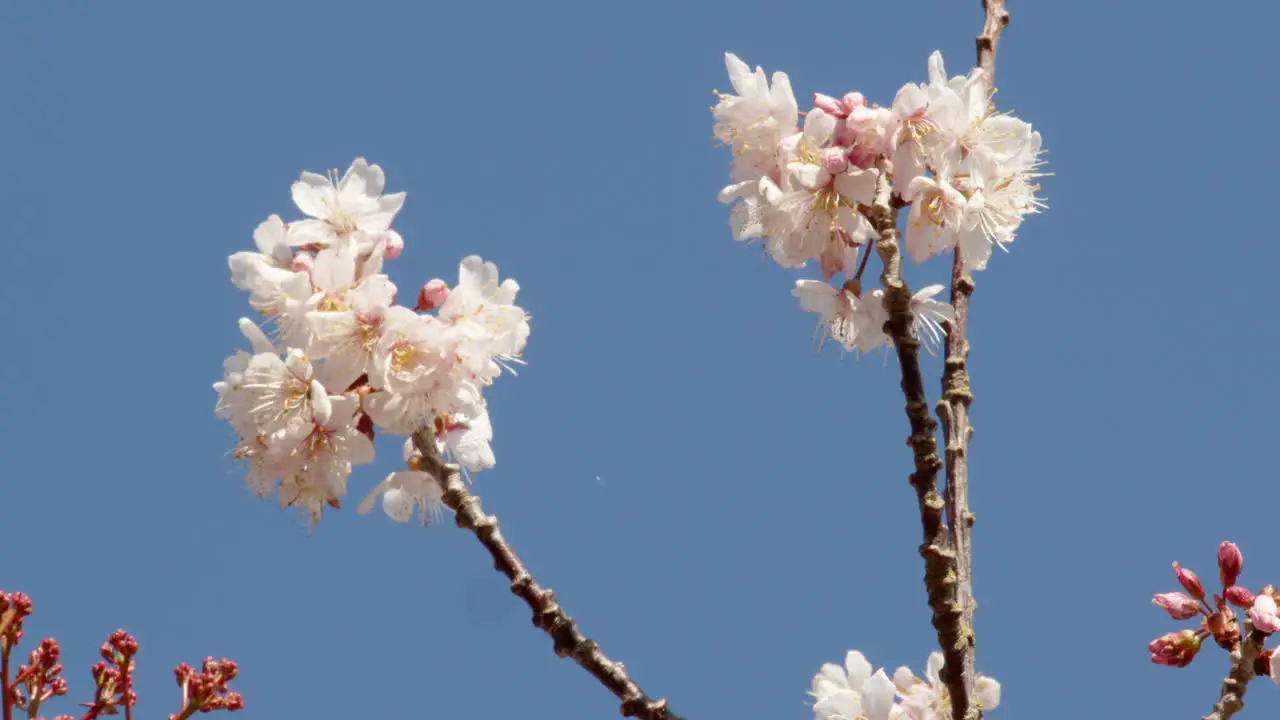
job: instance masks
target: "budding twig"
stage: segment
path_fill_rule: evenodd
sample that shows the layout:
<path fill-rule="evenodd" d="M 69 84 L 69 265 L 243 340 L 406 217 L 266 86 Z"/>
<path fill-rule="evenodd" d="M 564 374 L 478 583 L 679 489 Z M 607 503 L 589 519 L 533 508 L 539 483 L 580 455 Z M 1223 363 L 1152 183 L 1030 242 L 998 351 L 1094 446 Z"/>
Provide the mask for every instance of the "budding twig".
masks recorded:
<path fill-rule="evenodd" d="M 943 464 L 937 453 L 937 424 L 930 414 L 919 359 L 919 341 L 915 336 L 913 315 L 910 308 L 913 293 L 903 279 L 897 226 L 898 209 L 891 204 L 891 186 L 881 162 L 882 173 L 868 217 L 878 234 L 876 249 L 883 263 L 881 282 L 884 289 L 884 304 L 889 317 L 885 330 L 893 340 L 901 370 L 903 390 L 911 432 L 908 443 L 913 449 L 915 470 L 909 479 L 916 492 L 924 537 L 919 551 L 925 561 L 925 581 L 929 605 L 933 612 L 932 622 L 946 663 L 942 677 L 956 709 L 953 717 L 968 720 L 982 717 L 976 708 L 969 714 L 972 685 L 966 687 L 960 674 L 946 672 L 946 668 L 964 666 L 964 653 L 969 646 L 963 631 L 961 610 L 956 599 L 957 566 L 956 555 L 949 545 L 943 519 L 944 503 L 937 490 L 937 475 Z"/>
<path fill-rule="evenodd" d="M 12 720 L 12 712 L 13 706 L 10 683 L 10 647 L 8 641 L 0 636 L 0 707 L 2 707 L 3 720 Z"/>
<path fill-rule="evenodd" d="M 974 616 L 976 605 L 973 591 L 971 538 L 973 518 L 968 506 L 968 476 L 967 451 L 972 432 L 968 412 L 972 397 L 967 369 L 967 317 L 974 284 L 958 246 L 954 252 L 950 300 L 954 310 L 954 320 L 948 323 L 941 400 L 936 409 L 942 421 L 945 444 L 946 474 L 946 502 L 949 543 L 956 556 L 956 601 L 962 614 L 962 643 L 957 664 L 949 655 L 943 672 L 948 681 L 956 680 L 966 689 L 962 696 L 952 691 L 952 716 L 958 718 L 969 718 L 968 700 L 974 697 L 976 674 Z M 990 92 L 994 93 L 995 62 L 999 39 L 1010 18 L 1003 0 L 983 0 L 985 15 L 981 34 L 976 38 L 977 64 L 982 70 Z M 972 717 L 981 717 L 981 709 L 977 708 Z"/>
<path fill-rule="evenodd" d="M 1230 670 L 1228 676 L 1223 680 L 1219 699 L 1211 713 L 1201 720 L 1228 720 L 1244 707 L 1243 699 L 1247 689 L 1247 685 L 1256 675 L 1255 662 L 1264 651 L 1263 645 L 1267 636 L 1255 632 L 1249 616 L 1245 612 L 1242 623 L 1242 639 L 1230 653 Z"/>
<path fill-rule="evenodd" d="M 511 592 L 526 602 L 533 612 L 533 624 L 552 638 L 557 656 L 572 658 L 620 700 L 622 716 L 645 720 L 684 720 L 670 712 L 665 699 L 651 700 L 629 676 L 621 663 L 611 661 L 599 648 L 596 642 L 584 636 L 558 603 L 554 591 L 539 585 L 501 534 L 497 518 L 484 513 L 478 496 L 471 494 L 461 477 L 457 466 L 443 462 L 438 455 L 435 439 L 428 428 L 413 434 L 413 443 L 421 457 L 420 468 L 434 476 L 443 490 L 443 503 L 455 513 L 457 527 L 472 531 L 494 560 L 495 568 L 509 579 Z"/>

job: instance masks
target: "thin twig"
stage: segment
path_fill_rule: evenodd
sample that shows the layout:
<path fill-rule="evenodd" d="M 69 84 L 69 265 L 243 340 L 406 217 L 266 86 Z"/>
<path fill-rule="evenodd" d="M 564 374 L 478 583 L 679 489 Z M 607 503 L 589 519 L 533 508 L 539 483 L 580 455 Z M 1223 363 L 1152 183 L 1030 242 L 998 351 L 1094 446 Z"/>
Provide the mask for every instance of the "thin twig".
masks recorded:
<path fill-rule="evenodd" d="M 4 637 L 0 637 L 0 706 L 2 710 L 3 720 L 12 720 L 13 705 L 12 690 L 10 686 L 10 655 L 11 647 L 8 640 Z M 0 623 L 0 631 L 4 630 L 7 623 Z M 4 619 L 9 620 L 10 615 Z M 0 613 L 1 616 L 7 613 Z"/>
<path fill-rule="evenodd" d="M 629 676 L 621 663 L 611 661 L 599 648 L 596 642 L 584 636 L 575 623 L 558 604 L 554 591 L 541 587 L 528 571 L 501 533 L 497 517 L 484 514 L 479 497 L 471 493 L 462 479 L 457 466 L 443 462 L 438 455 L 436 443 L 429 430 L 420 430 L 413 435 L 414 446 L 420 455 L 419 467 L 437 479 L 443 491 L 443 503 L 455 513 L 457 527 L 472 531 L 494 560 L 496 569 L 509 579 L 511 592 L 526 602 L 533 612 L 533 624 L 552 638 L 557 656 L 572 658 L 620 700 L 622 716 L 648 720 L 684 720 L 670 712 L 665 699 L 654 700 L 648 697 Z"/>
<path fill-rule="evenodd" d="M 936 410 L 942 421 L 945 445 L 946 471 L 946 506 L 949 545 L 956 554 L 957 576 L 956 601 L 962 612 L 963 646 L 959 664 L 953 665 L 949 658 L 942 675 L 949 684 L 956 682 L 965 688 L 964 699 L 952 693 L 952 716 L 958 718 L 981 718 L 981 707 L 968 708 L 969 700 L 976 697 L 974 692 L 976 676 L 974 616 L 976 605 L 973 589 L 971 534 L 975 518 L 968 507 L 968 447 L 973 432 L 969 419 L 969 407 L 973 399 L 967 367 L 967 321 L 974 284 L 957 246 L 953 256 L 951 303 L 954 308 L 954 320 L 948 324 L 941 398 Z M 976 39 L 977 63 L 983 72 L 989 94 L 994 94 L 995 59 L 1001 34 L 1010 19 L 1003 0 L 983 0 L 985 15 L 981 34 Z"/>
<path fill-rule="evenodd" d="M 1255 632 L 1249 619 L 1246 614 L 1243 620 L 1242 641 L 1230 652 L 1230 672 L 1221 685 L 1220 698 L 1209 715 L 1204 716 L 1201 720 L 1228 720 L 1244 707 L 1243 699 L 1247 689 L 1247 685 L 1256 675 L 1255 662 L 1264 651 L 1263 646 L 1266 636 Z"/>
<path fill-rule="evenodd" d="M 893 340 L 902 375 L 901 385 L 906 402 L 905 409 L 912 431 L 907 443 L 913 450 L 915 472 L 909 478 L 916 492 L 922 527 L 923 541 L 919 551 L 925 561 L 925 583 L 934 627 L 947 664 L 961 663 L 964 644 L 959 607 L 956 603 L 956 555 L 949 547 L 943 521 L 944 503 L 937 490 L 937 475 L 943 464 L 937 453 L 937 424 L 930 414 L 919 359 L 919 340 L 915 337 L 914 320 L 910 307 L 912 293 L 902 277 L 899 235 L 897 228 L 898 208 L 891 203 L 891 185 L 881 165 L 882 174 L 868 217 L 878 234 L 876 249 L 883 263 L 881 282 L 884 289 L 884 305 L 889 317 L 885 330 Z M 969 695 L 959 678 L 943 677 L 953 701 L 961 699 L 958 706 L 967 708 Z M 953 717 L 970 720 L 963 711 Z"/>

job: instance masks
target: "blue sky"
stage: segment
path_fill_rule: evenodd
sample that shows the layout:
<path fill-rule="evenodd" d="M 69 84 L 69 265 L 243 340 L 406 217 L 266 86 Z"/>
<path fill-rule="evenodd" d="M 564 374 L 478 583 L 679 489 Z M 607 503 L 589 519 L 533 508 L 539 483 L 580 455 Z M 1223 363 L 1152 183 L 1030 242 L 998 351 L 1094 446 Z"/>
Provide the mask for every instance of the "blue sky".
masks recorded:
<path fill-rule="evenodd" d="M 242 344 L 235 320 L 249 311 L 224 263 L 269 213 L 293 216 L 287 187 L 297 174 L 370 158 L 409 199 L 397 223 L 408 249 L 388 270 L 403 289 L 455 273 L 459 258 L 477 252 L 519 280 L 534 325 L 525 370 L 490 391 L 498 464 L 475 487 L 535 573 L 642 686 L 690 718 L 807 718 L 807 683 L 820 664 L 860 647 L 877 666 L 922 665 L 935 640 L 927 618 L 902 401 L 893 364 L 813 350 L 813 323 L 788 294 L 795 278 L 729 238 L 726 209 L 715 201 L 730 155 L 711 144 L 712 88 L 726 89 L 722 52 L 790 73 L 798 95 L 858 90 L 885 104 L 903 82 L 924 80 L 928 53 L 941 48 L 953 73 L 971 63 L 981 3 L 934 0 L 902 6 L 848 2 L 450 3 L 374 2 L 171 3 L 13 0 L 0 7 L 0 126 L 7 282 L 2 283 L 0 588 L 26 590 L 38 603 L 29 634 L 61 638 L 74 697 L 85 699 L 95 648 L 119 625 L 141 638 L 141 713 L 156 718 L 177 708 L 171 666 L 212 654 L 240 661 L 247 718 L 600 718 L 616 714 L 616 701 L 567 660 L 558 660 L 469 534 L 445 525 L 425 530 L 347 511 L 330 514 L 312 535 L 294 515 L 249 495 L 227 454 L 234 437 L 212 411 L 222 358 Z M 971 327 L 975 435 L 972 455 L 979 668 L 1004 682 L 1005 702 L 992 718 L 1193 717 L 1210 709 L 1227 659 L 1211 647 L 1184 671 L 1151 666 L 1145 643 L 1178 625 L 1149 604 L 1150 593 L 1174 589 L 1173 559 L 1212 579 L 1216 543 L 1234 538 L 1246 552 L 1245 584 L 1280 583 L 1270 498 L 1277 336 L 1268 311 L 1276 262 L 1273 168 L 1279 163 L 1273 3 L 1237 3 L 1227 19 L 1199 3 L 1017 2 L 999 55 L 999 104 L 1035 124 L 1049 149 L 1048 214 L 1028 221 L 1018 242 L 978 278 Z M 352 482 L 357 497 L 396 463 L 399 447 L 388 438 Z M 1280 711 L 1280 687 L 1253 685 L 1247 718 Z M 915 287 L 944 275 L 938 264 L 907 268 Z M 934 399 L 940 361 L 925 364 Z"/>

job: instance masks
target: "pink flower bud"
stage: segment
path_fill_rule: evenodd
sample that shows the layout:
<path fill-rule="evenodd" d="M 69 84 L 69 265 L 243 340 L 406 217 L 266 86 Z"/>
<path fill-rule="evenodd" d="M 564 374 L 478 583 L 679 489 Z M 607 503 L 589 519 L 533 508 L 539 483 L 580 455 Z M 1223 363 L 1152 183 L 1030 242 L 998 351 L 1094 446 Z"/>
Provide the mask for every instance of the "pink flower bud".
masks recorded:
<path fill-rule="evenodd" d="M 823 150 L 821 158 L 824 169 L 830 174 L 835 175 L 843 173 L 848 167 L 848 159 L 845 148 L 837 147 L 829 147 Z"/>
<path fill-rule="evenodd" d="M 294 272 L 304 272 L 311 273 L 314 267 L 314 257 L 310 254 L 305 252 L 301 252 L 294 257 L 292 262 L 291 267 Z"/>
<path fill-rule="evenodd" d="M 866 170 L 874 166 L 878 157 L 876 153 L 865 147 L 856 144 L 849 150 L 849 159 L 852 164 L 860 169 Z"/>
<path fill-rule="evenodd" d="M 400 256 L 404 248 L 404 241 L 402 236 L 397 232 L 389 230 L 385 236 L 385 242 L 384 257 L 387 259 L 395 259 Z"/>
<path fill-rule="evenodd" d="M 819 93 L 815 93 L 813 102 L 814 106 L 833 116 L 840 118 L 847 116 L 848 110 L 840 101 L 833 97 Z"/>
<path fill-rule="evenodd" d="M 1148 645 L 1152 663 L 1173 667 L 1184 667 L 1190 664 L 1201 647 L 1201 637 L 1194 631 L 1188 629 L 1183 631 L 1169 633 L 1154 640 Z"/>
<path fill-rule="evenodd" d="M 1200 612 L 1200 607 L 1198 601 L 1186 594 L 1177 592 L 1155 594 L 1152 603 L 1166 611 L 1174 620 L 1184 620 L 1192 618 Z"/>
<path fill-rule="evenodd" d="M 1234 585 L 1242 570 L 1243 558 L 1241 551 L 1234 543 L 1223 541 L 1218 550 L 1218 562 L 1222 586 L 1226 588 Z"/>
<path fill-rule="evenodd" d="M 859 107 L 865 107 L 867 103 L 864 96 L 858 92 L 849 92 L 841 99 L 846 109 L 850 111 L 854 108 Z"/>
<path fill-rule="evenodd" d="M 1258 594 L 1249 610 L 1249 617 L 1257 631 L 1269 634 L 1280 630 L 1280 615 L 1277 614 L 1280 609 L 1274 599 L 1269 594 Z"/>
<path fill-rule="evenodd" d="M 1186 591 L 1198 600 L 1203 600 L 1205 597 L 1204 589 L 1199 579 L 1195 573 L 1187 569 L 1183 568 L 1175 561 L 1173 567 L 1176 576 L 1179 582 Z"/>
<path fill-rule="evenodd" d="M 1226 601 L 1242 609 L 1251 607 L 1254 601 L 1254 597 L 1253 593 L 1243 586 L 1236 585 L 1232 585 L 1225 590 L 1225 597 Z"/>
<path fill-rule="evenodd" d="M 421 289 L 418 298 L 418 303 L 415 309 L 419 311 L 424 311 L 434 309 L 440 307 L 448 298 L 450 290 L 447 284 L 442 279 L 433 279 L 425 284 Z"/>

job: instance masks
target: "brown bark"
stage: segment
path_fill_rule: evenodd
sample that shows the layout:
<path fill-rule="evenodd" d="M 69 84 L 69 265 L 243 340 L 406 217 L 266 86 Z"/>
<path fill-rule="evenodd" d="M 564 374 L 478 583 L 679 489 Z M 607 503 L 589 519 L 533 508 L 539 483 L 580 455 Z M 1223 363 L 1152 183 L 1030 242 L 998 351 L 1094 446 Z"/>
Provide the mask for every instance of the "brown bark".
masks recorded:
<path fill-rule="evenodd" d="M 937 424 L 931 416 L 919 360 L 920 342 L 914 333 L 914 318 L 910 308 L 912 292 L 903 279 L 899 235 L 897 227 L 898 209 L 891 201 L 891 186 L 881 165 L 882 175 L 873 204 L 867 214 L 878 235 L 876 249 L 883 263 L 881 282 L 884 289 L 884 305 L 889 317 L 885 330 L 893 342 L 900 366 L 906 413 L 912 430 L 907 443 L 912 449 L 915 470 L 909 479 L 916 493 L 923 537 L 919 551 L 925 562 L 924 580 L 937 638 L 947 664 L 954 667 L 963 664 L 963 651 L 966 646 L 960 608 L 956 601 L 957 568 L 956 555 L 949 545 L 943 518 L 944 502 L 937 490 L 937 476 L 943 464 L 937 453 Z M 961 707 L 969 707 L 968 693 L 958 677 L 943 677 L 954 704 L 959 697 Z M 954 716 L 970 720 L 962 713 Z"/>
<path fill-rule="evenodd" d="M 532 623 L 552 638 L 555 653 L 560 657 L 570 657 L 621 701 L 620 709 L 623 716 L 647 720 L 683 720 L 668 710 L 666 699 L 654 700 L 647 696 L 629 676 L 621 663 L 611 661 L 600 649 L 596 642 L 586 637 L 558 603 L 554 591 L 543 587 L 535 580 L 500 531 L 497 518 L 484 513 L 478 496 L 472 494 L 461 477 L 457 466 L 442 462 L 436 449 L 436 443 L 429 430 L 419 430 L 412 438 L 419 456 L 419 468 L 437 478 L 443 492 L 443 503 L 454 512 L 457 526 L 471 531 L 493 558 L 495 568 L 509 579 L 511 592 L 525 602 L 533 612 Z"/>

